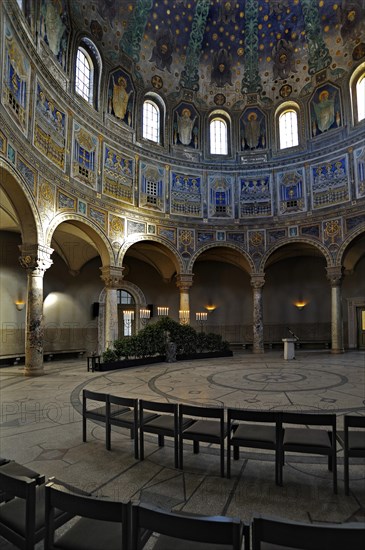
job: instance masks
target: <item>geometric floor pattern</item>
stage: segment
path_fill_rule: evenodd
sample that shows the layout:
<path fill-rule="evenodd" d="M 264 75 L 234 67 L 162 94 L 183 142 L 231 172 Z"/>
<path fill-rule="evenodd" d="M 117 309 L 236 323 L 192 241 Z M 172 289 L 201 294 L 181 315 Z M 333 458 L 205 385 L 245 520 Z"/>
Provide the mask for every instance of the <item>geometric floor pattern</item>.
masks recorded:
<path fill-rule="evenodd" d="M 284 472 L 284 486 L 275 486 L 274 460 L 271 453 L 258 450 L 241 450 L 239 461 L 232 461 L 231 479 L 220 477 L 218 448 L 202 444 L 198 455 L 193 454 L 189 443 L 184 444 L 184 471 L 174 469 L 172 442 L 167 439 L 163 448 L 159 448 L 155 438 L 146 434 L 144 462 L 135 459 L 129 431 L 112 427 L 112 451 L 105 450 L 105 427 L 88 421 L 88 441 L 83 444 L 81 432 L 81 395 L 84 388 L 116 395 L 141 398 L 159 401 L 265 410 L 280 410 L 337 413 L 337 430 L 343 428 L 343 416 L 347 413 L 365 415 L 365 353 L 356 351 L 338 355 L 325 351 L 297 350 L 295 360 L 285 361 L 281 351 L 271 351 L 259 356 L 248 351 L 235 352 L 233 357 L 157 364 L 108 372 L 87 372 L 86 359 L 45 362 L 45 376 L 34 378 L 24 377 L 22 366 L 0 367 L 0 455 L 17 461 L 49 477 L 53 476 L 98 495 L 149 502 L 164 508 L 236 516 L 248 521 L 256 514 L 268 514 L 308 522 L 332 522 L 365 521 L 365 459 L 352 459 L 350 470 L 350 495 L 345 497 L 343 485 L 343 452 L 338 444 L 338 495 L 332 493 L 332 480 L 325 457 L 288 454 Z M 0 537 L 0 550 L 12 550 L 13 546 Z"/>

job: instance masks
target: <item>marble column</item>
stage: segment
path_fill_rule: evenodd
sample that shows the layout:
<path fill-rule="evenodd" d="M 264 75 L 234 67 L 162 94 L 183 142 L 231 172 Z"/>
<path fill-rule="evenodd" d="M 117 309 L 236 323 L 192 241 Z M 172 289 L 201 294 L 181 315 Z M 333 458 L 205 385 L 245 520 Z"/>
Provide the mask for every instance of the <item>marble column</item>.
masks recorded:
<path fill-rule="evenodd" d="M 122 286 L 123 274 L 123 267 L 107 266 L 100 268 L 102 273 L 101 278 L 105 285 L 105 349 L 109 348 L 114 349 L 114 342 L 118 337 L 118 315 L 117 290 Z"/>
<path fill-rule="evenodd" d="M 330 282 L 331 288 L 331 341 L 332 339 L 331 353 L 338 354 L 344 352 L 343 331 L 342 297 L 341 287 L 343 274 L 341 265 L 340 267 L 331 267 L 327 268 L 327 277 Z"/>
<path fill-rule="evenodd" d="M 188 311 L 189 313 L 188 317 L 185 321 L 185 324 L 190 324 L 190 289 L 192 285 L 193 278 L 193 274 L 181 274 L 177 276 L 177 280 L 176 284 L 179 289 L 180 293 L 180 301 L 179 310 L 184 311 Z"/>
<path fill-rule="evenodd" d="M 263 273 L 259 275 L 253 275 L 251 278 L 251 285 L 253 289 L 253 353 L 264 353 L 264 338 L 263 315 L 263 308 L 262 289 L 265 282 Z"/>
<path fill-rule="evenodd" d="M 44 333 L 43 300 L 43 283 L 44 273 L 53 263 L 50 257 L 53 251 L 51 248 L 41 245 L 33 245 L 26 244 L 18 246 L 22 254 L 19 259 L 21 266 L 27 271 L 27 290 L 26 313 L 25 342 L 25 361 L 24 374 L 27 376 L 38 376 L 44 374 L 43 361 Z"/>

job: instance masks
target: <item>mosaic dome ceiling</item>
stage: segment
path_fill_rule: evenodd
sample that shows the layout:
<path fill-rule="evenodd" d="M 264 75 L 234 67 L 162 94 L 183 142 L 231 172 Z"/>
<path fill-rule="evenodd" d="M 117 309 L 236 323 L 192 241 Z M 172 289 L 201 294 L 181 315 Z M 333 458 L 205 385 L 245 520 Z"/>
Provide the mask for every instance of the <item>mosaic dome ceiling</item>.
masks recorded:
<path fill-rule="evenodd" d="M 112 70 L 116 67 L 125 66 L 125 55 L 134 61 L 134 74 L 145 89 L 156 89 L 172 100 L 179 96 L 182 88 L 194 91 L 196 101 L 206 108 L 222 105 L 228 109 L 241 106 L 247 99 L 247 94 L 259 94 L 261 101 L 270 105 L 285 98 L 297 98 L 310 92 L 322 70 L 327 69 L 327 77 L 334 81 L 365 56 L 365 1 L 303 0 L 239 0 L 235 2 L 219 0 L 95 0 L 69 2 L 70 17 L 72 29 L 87 33 L 103 53 L 104 60 Z"/>

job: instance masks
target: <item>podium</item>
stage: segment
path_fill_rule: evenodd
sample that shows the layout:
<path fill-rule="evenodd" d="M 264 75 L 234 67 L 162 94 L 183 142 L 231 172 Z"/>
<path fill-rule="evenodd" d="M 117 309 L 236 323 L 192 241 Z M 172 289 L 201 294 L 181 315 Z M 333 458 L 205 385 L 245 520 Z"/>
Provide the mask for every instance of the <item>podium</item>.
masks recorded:
<path fill-rule="evenodd" d="M 282 340 L 284 344 L 284 359 L 287 360 L 291 360 L 295 359 L 295 342 L 298 340 L 295 338 L 283 338 Z"/>

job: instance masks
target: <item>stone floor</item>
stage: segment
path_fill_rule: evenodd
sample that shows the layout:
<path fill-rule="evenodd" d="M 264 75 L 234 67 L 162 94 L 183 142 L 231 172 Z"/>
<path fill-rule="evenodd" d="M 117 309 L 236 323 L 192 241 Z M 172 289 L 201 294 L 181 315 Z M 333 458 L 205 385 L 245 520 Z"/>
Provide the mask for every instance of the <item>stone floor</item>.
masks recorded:
<path fill-rule="evenodd" d="M 184 447 L 184 471 L 175 470 L 172 443 L 167 440 L 164 448 L 158 448 L 156 437 L 146 435 L 145 461 L 134 459 L 133 444 L 127 431 L 114 427 L 112 433 L 112 451 L 105 450 L 105 427 L 88 421 L 88 441 L 83 444 L 81 434 L 81 396 L 83 388 L 124 396 L 202 405 L 219 405 L 268 410 L 315 411 L 336 412 L 339 430 L 343 425 L 343 415 L 347 413 L 365 415 L 365 353 L 356 351 L 334 356 L 329 351 L 297 351 L 295 361 L 284 361 L 282 351 L 270 351 L 261 356 L 244 351 L 227 358 L 155 364 L 148 366 L 108 372 L 87 372 L 85 359 L 44 363 L 46 376 L 34 378 L 24 377 L 21 366 L 0 368 L 1 424 L 1 456 L 13 459 L 48 476 L 53 476 L 99 495 L 105 495 L 118 499 L 137 499 L 171 509 L 238 516 L 247 521 L 259 513 L 312 522 L 332 522 L 365 521 L 365 460 L 353 458 L 350 470 L 350 496 L 345 496 L 343 485 L 343 451 L 338 445 L 338 466 L 339 488 L 338 495 L 333 494 L 331 476 L 324 457 L 288 454 L 284 474 L 284 487 L 276 487 L 274 477 L 273 453 L 254 450 L 241 450 L 240 460 L 232 462 L 232 479 L 220 478 L 218 449 L 202 444 L 200 454 L 194 455 L 188 442 Z M 0 538 L 0 550 L 9 550 L 14 547 Z"/>

